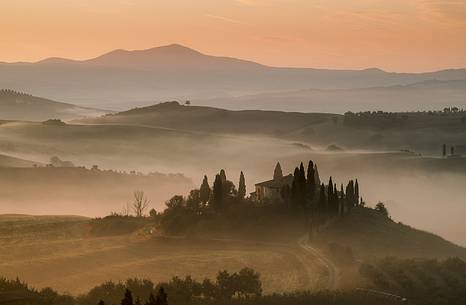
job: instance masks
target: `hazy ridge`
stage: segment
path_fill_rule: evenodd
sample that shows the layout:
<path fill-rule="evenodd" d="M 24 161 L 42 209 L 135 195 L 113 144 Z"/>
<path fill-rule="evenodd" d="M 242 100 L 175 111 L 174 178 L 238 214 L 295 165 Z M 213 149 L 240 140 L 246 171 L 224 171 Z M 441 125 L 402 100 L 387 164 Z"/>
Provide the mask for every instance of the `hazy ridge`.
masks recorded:
<path fill-rule="evenodd" d="M 134 51 L 116 50 L 93 59 L 79 61 L 56 58 L 47 59 L 36 63 L 0 63 L 0 86 L 68 102 L 82 106 L 117 110 L 150 104 L 156 101 L 177 99 L 184 100 L 196 100 L 216 98 L 226 98 L 254 94 L 316 89 L 349 89 L 387 86 L 406 85 L 431 80 L 466 80 L 466 69 L 457 69 L 423 73 L 398 73 L 386 72 L 379 69 L 351 70 L 332 70 L 301 68 L 284 68 L 270 67 L 247 61 L 231 58 L 206 55 L 177 44 L 149 49 Z M 422 101 L 415 101 L 415 105 L 423 106 Z M 343 106 L 337 112 L 349 110 Z"/>
<path fill-rule="evenodd" d="M 81 107 L 74 105 L 55 101 L 48 99 L 35 96 L 28 94 L 6 89 L 4 89 L 0 91 L 0 107 L 1 119 L 6 120 L 23 120 L 40 121 L 53 118 L 62 119 L 74 119 L 89 116 L 98 116 L 109 112 L 92 108 Z"/>

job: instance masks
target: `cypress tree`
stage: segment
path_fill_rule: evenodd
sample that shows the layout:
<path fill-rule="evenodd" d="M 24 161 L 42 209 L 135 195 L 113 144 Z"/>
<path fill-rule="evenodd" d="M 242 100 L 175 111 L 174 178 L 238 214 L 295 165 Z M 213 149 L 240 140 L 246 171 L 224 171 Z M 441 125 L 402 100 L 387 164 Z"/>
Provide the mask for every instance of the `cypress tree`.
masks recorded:
<path fill-rule="evenodd" d="M 302 162 L 301 162 L 299 170 L 300 176 L 300 184 L 304 189 L 306 182 L 306 178 L 304 166 Z"/>
<path fill-rule="evenodd" d="M 213 191 L 212 189 L 213 195 L 213 206 L 214 210 L 219 211 L 223 208 L 224 192 L 223 180 L 219 173 L 218 175 L 217 173 L 213 186 Z"/>
<path fill-rule="evenodd" d="M 309 198 L 311 201 L 313 200 L 315 196 L 316 186 L 315 175 L 314 164 L 312 160 L 310 160 L 308 165 L 307 172 L 307 189 L 309 197 Z"/>
<path fill-rule="evenodd" d="M 343 215 L 345 214 L 345 195 L 343 187 L 343 184 L 341 184 L 340 193 L 340 214 Z"/>
<path fill-rule="evenodd" d="M 281 179 L 282 177 L 283 179 L 283 174 L 280 163 L 278 161 L 274 170 L 273 180 L 277 181 Z"/>
<path fill-rule="evenodd" d="M 300 194 L 299 195 L 300 189 L 299 184 L 300 176 L 299 169 L 296 167 L 294 171 L 293 178 L 291 193 L 291 195 L 292 205 L 296 207 L 299 204 L 299 200 Z"/>
<path fill-rule="evenodd" d="M 333 194 L 334 198 L 333 209 L 333 214 L 335 215 L 339 215 L 339 201 L 338 192 L 336 184 L 336 182 L 333 187 Z"/>
<path fill-rule="evenodd" d="M 307 186 L 306 183 L 306 175 L 303 163 L 301 161 L 299 172 L 299 205 L 304 208 L 306 205 Z"/>
<path fill-rule="evenodd" d="M 317 164 L 315 164 L 314 167 L 315 176 L 315 180 L 316 186 L 319 186 L 321 183 L 318 170 L 317 168 Z"/>
<path fill-rule="evenodd" d="M 227 178 L 226 177 L 226 173 L 224 169 L 221 169 L 219 174 L 222 180 L 222 182 L 226 182 Z"/>
<path fill-rule="evenodd" d="M 244 199 L 246 194 L 246 189 L 245 178 L 243 173 L 241 170 L 239 181 L 238 191 L 237 195 L 239 199 Z"/>
<path fill-rule="evenodd" d="M 327 203 L 328 213 L 331 214 L 333 213 L 333 209 L 335 201 L 334 202 L 333 185 L 332 177 L 330 177 L 327 189 Z"/>
<path fill-rule="evenodd" d="M 318 213 L 321 215 L 325 215 L 326 211 L 327 200 L 326 196 L 325 185 L 322 183 L 320 187 L 319 201 L 318 208 Z"/>
<path fill-rule="evenodd" d="M 207 175 L 206 177 L 205 175 L 202 183 L 200 187 L 200 199 L 203 204 L 206 204 L 210 198 L 211 190 L 209 185 Z"/>
<path fill-rule="evenodd" d="M 347 186 L 346 191 L 346 202 L 348 210 L 348 211 L 352 209 L 354 206 L 355 205 L 354 200 L 354 184 L 353 180 L 350 180 Z"/>
<path fill-rule="evenodd" d="M 359 186 L 358 181 L 356 178 L 355 185 L 355 196 L 354 201 L 355 199 L 355 205 L 358 206 L 359 202 Z"/>

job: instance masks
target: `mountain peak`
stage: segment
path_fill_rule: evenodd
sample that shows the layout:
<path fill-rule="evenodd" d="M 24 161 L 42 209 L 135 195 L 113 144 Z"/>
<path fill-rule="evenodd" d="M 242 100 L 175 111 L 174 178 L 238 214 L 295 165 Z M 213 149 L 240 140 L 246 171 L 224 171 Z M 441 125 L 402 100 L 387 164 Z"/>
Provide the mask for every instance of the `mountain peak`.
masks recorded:
<path fill-rule="evenodd" d="M 212 56 L 207 55 L 185 46 L 176 43 L 142 50 L 124 50 L 118 49 L 89 60 L 83 62 L 87 64 L 102 66 L 121 67 L 130 69 L 147 70 L 147 71 L 160 70 L 169 72 L 178 71 L 204 71 L 213 70 L 217 71 L 246 70 L 256 69 L 263 66 L 256 63 L 233 58 Z"/>
<path fill-rule="evenodd" d="M 152 52 L 163 53 L 165 52 L 176 55 L 201 55 L 203 54 L 191 48 L 184 46 L 183 45 L 174 43 L 175 44 L 171 44 L 163 46 L 155 47 L 150 49 L 138 51 L 141 52 Z"/>
<path fill-rule="evenodd" d="M 362 70 L 366 72 L 379 73 L 387 73 L 387 72 L 379 68 L 373 67 L 371 68 L 367 68 Z"/>
<path fill-rule="evenodd" d="M 86 63 L 107 66 L 134 67 L 143 69 L 153 67 L 169 67 L 169 65 L 186 64 L 194 60 L 198 60 L 206 56 L 197 51 L 179 44 L 172 44 L 163 46 L 140 50 L 131 50 L 117 49 L 90 60 L 85 61 Z"/>

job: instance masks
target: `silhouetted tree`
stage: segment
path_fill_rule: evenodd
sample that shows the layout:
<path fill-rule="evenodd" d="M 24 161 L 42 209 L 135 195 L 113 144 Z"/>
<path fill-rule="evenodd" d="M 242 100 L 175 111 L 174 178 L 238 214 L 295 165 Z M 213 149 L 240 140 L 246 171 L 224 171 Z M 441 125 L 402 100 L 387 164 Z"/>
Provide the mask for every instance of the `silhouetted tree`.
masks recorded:
<path fill-rule="evenodd" d="M 147 305 L 156 305 L 157 303 L 156 304 L 156 299 L 153 294 L 154 293 L 150 293 L 148 301 L 144 304 Z"/>
<path fill-rule="evenodd" d="M 315 182 L 317 187 L 320 186 L 321 183 L 318 170 L 317 165 L 316 163 L 314 166 L 315 178 Z"/>
<path fill-rule="evenodd" d="M 338 192 L 336 184 L 334 184 L 333 189 L 333 214 L 335 215 L 339 215 L 339 204 L 340 206 Z"/>
<path fill-rule="evenodd" d="M 306 180 L 306 176 L 304 166 L 302 162 L 301 162 L 299 170 L 300 176 L 300 182 L 301 182 L 303 186 L 305 186 Z"/>
<path fill-rule="evenodd" d="M 340 198 L 339 202 L 340 208 L 340 215 L 344 215 L 346 213 L 345 208 L 345 195 L 343 187 L 343 184 L 341 184 L 340 193 Z"/>
<path fill-rule="evenodd" d="M 209 199 L 211 194 L 211 190 L 209 185 L 207 176 L 204 176 L 203 181 L 200 187 L 200 199 L 203 204 L 205 204 L 207 203 Z"/>
<path fill-rule="evenodd" d="M 329 214 L 333 214 L 334 207 L 335 201 L 334 195 L 334 191 L 332 177 L 330 177 L 327 189 L 327 211 L 325 211 Z"/>
<path fill-rule="evenodd" d="M 315 197 L 316 185 L 315 175 L 314 164 L 312 160 L 310 160 L 308 164 L 307 173 L 307 190 L 309 198 L 312 201 L 314 198 Z"/>
<path fill-rule="evenodd" d="M 280 163 L 278 161 L 274 170 L 274 172 L 273 179 L 276 180 L 281 180 L 279 179 L 283 178 L 283 174 Z"/>
<path fill-rule="evenodd" d="M 214 181 L 212 193 L 213 193 L 212 204 L 214 210 L 219 211 L 223 208 L 224 200 L 224 193 L 223 180 L 220 174 L 217 174 Z"/>
<path fill-rule="evenodd" d="M 193 189 L 195 190 L 191 190 L 186 200 L 186 207 L 191 211 L 197 213 L 199 213 L 201 208 L 200 191 L 201 190 Z"/>
<path fill-rule="evenodd" d="M 226 173 L 224 169 L 221 169 L 219 174 L 221 179 L 222 179 L 222 182 L 225 182 L 227 180 Z"/>
<path fill-rule="evenodd" d="M 144 214 L 150 202 L 148 198 L 145 196 L 144 191 L 139 190 L 134 192 L 134 197 L 132 207 L 136 217 L 140 217 L 144 216 Z"/>
<path fill-rule="evenodd" d="M 121 305 L 134 305 L 133 303 L 133 299 L 131 291 L 128 289 L 126 289 L 124 297 L 121 302 Z"/>
<path fill-rule="evenodd" d="M 346 190 L 346 197 L 345 204 L 348 211 L 350 211 L 355 205 L 355 196 L 354 181 L 352 180 L 350 180 L 347 185 Z"/>
<path fill-rule="evenodd" d="M 240 199 L 244 199 L 246 194 L 246 189 L 245 178 L 243 173 L 241 170 L 239 181 L 237 197 Z"/>
<path fill-rule="evenodd" d="M 175 195 L 165 203 L 165 204 L 169 210 L 177 210 L 181 209 L 185 207 L 186 203 L 183 197 L 184 196 L 176 195 Z"/>
<path fill-rule="evenodd" d="M 157 293 L 157 294 L 155 302 L 156 305 L 168 305 L 168 297 L 163 287 L 160 287 Z"/>
<path fill-rule="evenodd" d="M 377 211 L 384 216 L 388 218 L 389 216 L 388 210 L 385 206 L 384 203 L 380 202 L 378 202 L 375 207 L 376 212 Z"/>
<path fill-rule="evenodd" d="M 105 302 L 102 300 L 101 299 L 98 303 L 98 305 L 105 305 Z"/>
<path fill-rule="evenodd" d="M 354 198 L 355 196 L 354 200 L 356 207 L 359 203 L 359 186 L 357 178 L 355 181 L 355 191 Z"/>
<path fill-rule="evenodd" d="M 262 284 L 260 280 L 260 274 L 252 269 L 250 268 L 244 268 L 239 271 L 239 273 L 232 276 L 235 280 L 236 284 L 235 286 L 237 293 L 244 297 L 244 296 L 248 295 L 252 295 L 259 296 L 262 294 Z"/>
<path fill-rule="evenodd" d="M 322 183 L 320 187 L 319 201 L 318 206 L 318 212 L 320 215 L 324 215 L 326 213 L 327 201 L 325 187 L 326 186 Z"/>
<path fill-rule="evenodd" d="M 299 203 L 298 204 L 299 198 L 299 169 L 296 167 L 294 171 L 292 184 L 291 191 L 291 198 L 292 204 L 293 206 L 297 206 Z"/>
<path fill-rule="evenodd" d="M 301 162 L 300 168 L 295 168 L 293 180 L 291 194 L 292 192 L 292 203 L 295 208 L 300 207 L 304 207 L 306 202 L 305 198 L 306 196 L 306 180 L 304 172 L 304 167 L 302 163 Z"/>

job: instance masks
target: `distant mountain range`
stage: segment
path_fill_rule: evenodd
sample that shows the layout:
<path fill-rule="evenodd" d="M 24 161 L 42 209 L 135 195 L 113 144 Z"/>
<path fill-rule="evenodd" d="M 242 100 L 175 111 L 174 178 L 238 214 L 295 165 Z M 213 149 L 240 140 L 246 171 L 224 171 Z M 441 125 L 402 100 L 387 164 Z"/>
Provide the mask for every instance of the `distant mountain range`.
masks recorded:
<path fill-rule="evenodd" d="M 91 108 L 81 107 L 70 104 L 58 102 L 7 89 L 2 89 L 0 92 L 0 119 L 5 120 L 41 121 L 49 119 L 60 119 L 64 120 L 81 118 L 85 117 L 102 115 L 109 112 Z"/>
<path fill-rule="evenodd" d="M 0 87 L 29 92 L 33 94 L 88 107 L 120 110 L 167 100 L 205 100 L 230 101 L 232 97 L 263 94 L 285 94 L 282 92 L 310 90 L 325 90 L 323 94 L 332 90 L 349 90 L 365 88 L 396 86 L 404 86 L 427 81 L 441 81 L 466 80 L 466 69 L 456 69 L 425 73 L 391 73 L 377 69 L 355 70 L 332 70 L 301 68 L 285 68 L 271 67 L 248 61 L 225 57 L 209 56 L 183 46 L 172 45 L 137 51 L 116 50 L 92 59 L 80 61 L 58 58 L 51 58 L 35 63 L 0 63 Z M 421 100 L 411 100 L 411 104 L 421 108 L 425 102 Z M 265 98 L 261 103 L 265 110 L 268 102 Z M 337 112 L 349 110 L 346 105 Z M 312 107 L 306 107 L 307 111 L 312 111 Z M 287 104 L 286 98 L 280 103 Z M 322 102 L 327 102 L 325 97 Z"/>

